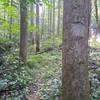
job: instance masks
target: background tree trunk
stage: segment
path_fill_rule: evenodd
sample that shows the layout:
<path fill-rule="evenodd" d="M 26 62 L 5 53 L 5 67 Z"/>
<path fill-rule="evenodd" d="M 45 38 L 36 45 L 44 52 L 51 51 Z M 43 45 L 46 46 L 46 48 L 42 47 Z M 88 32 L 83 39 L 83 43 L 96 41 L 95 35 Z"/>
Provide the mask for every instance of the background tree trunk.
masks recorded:
<path fill-rule="evenodd" d="M 28 37 L 27 26 L 27 0 L 20 0 L 20 48 L 19 55 L 21 59 L 24 63 L 26 63 L 27 57 L 27 41 Z"/>
<path fill-rule="evenodd" d="M 12 37 L 12 26 L 13 22 L 12 15 L 10 15 L 9 18 L 9 39 L 13 38 Z M 13 5 L 13 0 L 10 0 L 10 4 L 11 8 L 13 6 L 12 3 Z M 12 14 L 12 11 L 11 12 Z"/>
<path fill-rule="evenodd" d="M 42 28 L 42 36 L 44 33 L 44 28 L 45 22 L 44 24 L 45 18 L 45 7 L 42 6 L 43 13 L 42 14 L 42 26 L 41 24 Z"/>
<path fill-rule="evenodd" d="M 95 8 L 95 10 L 96 22 L 98 26 L 98 10 L 97 1 L 99 0 L 95 0 L 94 2 Z"/>
<path fill-rule="evenodd" d="M 34 23 L 34 17 L 33 19 L 34 14 L 33 16 L 34 10 L 34 4 L 32 3 L 30 8 L 31 16 L 30 22 L 33 27 Z M 30 36 L 32 43 L 33 45 L 35 41 L 34 36 L 33 30 L 31 33 L 30 31 Z"/>
<path fill-rule="evenodd" d="M 62 100 L 89 100 L 89 87 L 88 70 L 88 38 L 89 32 L 90 8 L 90 0 L 64 0 L 64 9 L 63 26 L 63 33 L 64 31 L 63 38 L 63 62 L 62 79 Z"/>
<path fill-rule="evenodd" d="M 36 9 L 36 28 L 37 26 L 36 33 L 36 52 L 39 52 L 40 50 L 40 42 L 39 29 L 39 4 L 38 0 L 37 0 Z"/>
<path fill-rule="evenodd" d="M 53 34 L 53 48 L 55 45 L 55 0 L 53 0 L 53 26 L 52 24 L 53 28 L 52 26 Z"/>
<path fill-rule="evenodd" d="M 52 22 L 53 24 L 52 19 L 52 14 L 53 16 L 52 8 L 48 7 L 48 34 L 49 32 L 52 36 L 52 30 L 53 32 L 52 27 Z M 52 6 L 52 0 L 49 0 L 49 2 Z"/>
<path fill-rule="evenodd" d="M 58 36 L 60 32 L 60 14 L 61 4 L 61 0 L 58 0 L 58 21 L 57 32 Z"/>

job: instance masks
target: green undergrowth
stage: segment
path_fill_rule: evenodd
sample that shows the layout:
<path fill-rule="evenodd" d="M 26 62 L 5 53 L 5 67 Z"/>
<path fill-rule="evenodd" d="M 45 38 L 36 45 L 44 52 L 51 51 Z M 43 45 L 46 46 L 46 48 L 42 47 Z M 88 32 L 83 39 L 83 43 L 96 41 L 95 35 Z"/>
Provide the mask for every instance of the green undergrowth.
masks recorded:
<path fill-rule="evenodd" d="M 39 95 L 41 99 L 42 100 L 55 100 L 54 98 L 60 95 L 60 91 L 59 90 L 61 86 L 61 71 L 62 67 L 61 60 L 62 59 L 61 55 L 61 51 L 57 50 L 53 50 L 55 51 L 52 51 L 48 53 L 45 53 L 47 52 L 37 55 L 33 55 L 32 57 L 32 54 L 29 58 L 29 62 L 28 63 L 31 68 L 31 69 L 35 70 L 33 69 L 38 69 L 37 72 L 37 76 L 35 77 L 35 81 L 36 83 L 34 84 L 38 84 L 38 88 L 39 88 L 37 92 L 37 95 Z M 32 63 L 34 63 L 35 61 L 36 65 L 33 65 Z M 31 62 L 31 65 L 29 63 Z"/>
<path fill-rule="evenodd" d="M 61 60 L 62 62 L 62 57 L 61 50 L 52 50 L 54 51 L 46 52 L 41 54 L 35 55 L 30 55 L 29 58 L 29 63 L 31 62 L 31 69 L 36 69 L 37 71 L 35 79 L 34 77 L 36 84 L 38 84 L 38 88 L 37 95 L 40 96 L 41 100 L 54 100 L 61 95 L 61 74 L 62 64 Z M 96 71 L 92 70 L 94 71 L 89 71 L 90 74 L 89 74 L 92 86 L 91 84 L 91 100 L 99 100 L 100 96 L 100 91 L 99 82 L 97 78 L 95 80 L 95 74 L 97 77 L 100 73 L 100 70 L 94 70 Z M 91 51 L 89 57 L 91 61 L 91 62 L 95 62 L 96 65 L 99 69 L 100 65 L 99 67 L 100 61 L 99 63 L 100 59 L 100 55 L 99 57 L 100 51 L 98 50 L 91 49 Z M 32 63 L 36 63 L 35 65 L 33 64 Z"/>
<path fill-rule="evenodd" d="M 43 51 L 48 51 L 52 49 L 52 50 L 56 48 L 60 48 L 58 47 L 62 45 L 62 36 L 57 36 L 56 38 L 55 36 L 54 42 L 51 37 L 48 37 L 47 39 L 40 41 L 40 52 Z M 32 55 L 36 53 L 36 44 L 30 45 L 29 43 L 28 52 L 29 50 L 28 54 L 30 57 L 31 53 Z"/>
<path fill-rule="evenodd" d="M 15 90 L 17 88 L 23 88 L 21 96 L 22 98 L 23 94 L 27 92 L 26 88 L 28 89 L 29 86 L 34 84 L 38 87 L 37 94 L 40 98 L 40 100 L 55 100 L 59 97 L 61 96 L 61 82 L 62 58 L 62 54 L 61 50 L 58 49 L 59 45 L 61 45 L 61 41 L 59 38 L 56 42 L 58 43 L 57 47 L 55 48 L 52 46 L 52 42 L 50 45 L 47 45 L 50 41 L 44 42 L 47 42 L 43 44 L 45 48 L 46 44 L 47 46 L 47 48 L 52 47 L 54 48 L 53 50 L 46 52 L 44 52 L 40 54 L 35 54 L 31 52 L 28 56 L 28 60 L 26 65 L 25 66 L 21 65 L 19 65 L 19 60 L 17 56 L 16 58 L 16 54 L 14 54 L 10 53 L 4 56 L 5 64 L 5 65 L 9 65 L 6 67 L 11 69 L 10 70 L 4 77 L 3 75 L 1 82 L 0 80 L 1 88 L 5 89 L 4 88 L 4 87 L 8 89 L 8 88 L 4 86 L 12 86 L 12 91 L 14 86 Z M 99 82 L 97 77 L 100 75 L 100 70 L 90 70 L 89 73 L 89 77 L 92 85 L 91 86 L 91 100 L 99 100 L 100 96 L 100 88 L 98 84 Z M 100 62 L 100 51 L 96 44 L 96 49 L 92 48 L 95 46 L 91 46 L 90 55 L 89 53 L 89 58 L 90 62 L 91 62 L 96 65 L 95 66 L 99 68 Z M 6 99 L 9 100 L 21 100 L 19 95 L 19 97 L 17 99 L 13 97 L 10 98 L 12 99 Z M 41 50 L 44 49 L 42 46 Z M 6 83 L 10 82 L 9 83 L 9 84 Z M 4 100 L 2 99 L 0 99 L 0 100 Z M 14 95 L 14 92 L 13 93 Z"/>

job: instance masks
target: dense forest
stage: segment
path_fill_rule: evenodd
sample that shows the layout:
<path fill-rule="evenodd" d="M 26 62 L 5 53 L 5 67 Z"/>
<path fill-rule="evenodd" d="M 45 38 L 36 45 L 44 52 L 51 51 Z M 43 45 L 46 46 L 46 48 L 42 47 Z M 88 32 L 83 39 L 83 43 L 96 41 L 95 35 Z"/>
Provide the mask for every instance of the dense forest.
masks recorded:
<path fill-rule="evenodd" d="M 0 100 L 100 100 L 100 0 L 0 0 Z"/>

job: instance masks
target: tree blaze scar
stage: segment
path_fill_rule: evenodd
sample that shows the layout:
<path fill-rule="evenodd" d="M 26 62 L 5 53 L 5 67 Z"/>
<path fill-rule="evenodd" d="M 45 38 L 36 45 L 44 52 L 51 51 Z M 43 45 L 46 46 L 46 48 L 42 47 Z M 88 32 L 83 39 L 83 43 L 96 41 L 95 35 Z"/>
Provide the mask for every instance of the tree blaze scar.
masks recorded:
<path fill-rule="evenodd" d="M 72 29 L 71 29 L 73 37 L 80 38 L 84 38 L 85 36 L 84 32 L 85 34 L 86 32 L 86 27 L 83 25 L 78 23 L 74 23 L 71 25 Z"/>

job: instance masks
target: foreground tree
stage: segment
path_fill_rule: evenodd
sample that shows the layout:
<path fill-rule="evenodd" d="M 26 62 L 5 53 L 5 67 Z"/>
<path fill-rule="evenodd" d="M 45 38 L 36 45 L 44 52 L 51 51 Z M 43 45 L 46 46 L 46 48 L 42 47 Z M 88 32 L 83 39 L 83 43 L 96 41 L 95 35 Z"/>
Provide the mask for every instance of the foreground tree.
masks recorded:
<path fill-rule="evenodd" d="M 28 32 L 27 27 L 27 0 L 20 0 L 20 48 L 19 55 L 21 60 L 25 63 L 26 63 L 27 57 L 27 44 L 28 34 L 27 30 Z"/>
<path fill-rule="evenodd" d="M 64 0 L 64 9 L 63 26 L 63 33 L 64 31 L 63 38 L 63 62 L 62 79 L 62 100 L 89 100 L 89 88 L 88 71 L 88 39 L 89 29 L 90 11 L 90 0 Z"/>

